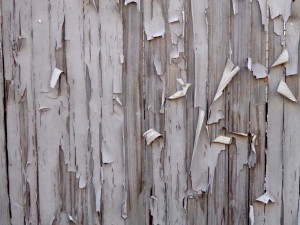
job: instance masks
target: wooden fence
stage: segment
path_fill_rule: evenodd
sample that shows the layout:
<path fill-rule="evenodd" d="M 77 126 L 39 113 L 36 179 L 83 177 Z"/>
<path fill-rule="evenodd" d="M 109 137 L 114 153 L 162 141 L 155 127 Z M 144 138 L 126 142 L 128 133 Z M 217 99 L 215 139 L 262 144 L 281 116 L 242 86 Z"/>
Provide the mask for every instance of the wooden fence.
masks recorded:
<path fill-rule="evenodd" d="M 299 193 L 300 151 L 300 95 L 299 64 L 300 0 L 67 0 L 2 0 L 2 34 L 0 96 L 4 100 L 0 107 L 0 173 L 0 225 L 59 225 L 71 224 L 98 225 L 241 225 L 245 224 L 266 225 L 300 225 Z"/>

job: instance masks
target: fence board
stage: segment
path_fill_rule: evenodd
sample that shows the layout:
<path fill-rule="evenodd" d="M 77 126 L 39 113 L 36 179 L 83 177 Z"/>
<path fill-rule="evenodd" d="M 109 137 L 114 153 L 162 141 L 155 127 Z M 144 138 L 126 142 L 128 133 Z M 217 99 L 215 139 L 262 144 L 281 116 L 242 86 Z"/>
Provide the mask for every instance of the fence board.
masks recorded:
<path fill-rule="evenodd" d="M 1 224 L 100 224 L 160 225 L 231 224 L 296 224 L 299 220 L 299 141 L 297 137 L 299 128 L 299 105 L 280 95 L 277 90 L 280 81 L 285 80 L 292 93 L 299 99 L 299 2 L 289 1 L 246 0 L 242 1 L 212 0 L 132 0 L 118 1 L 106 0 L 60 1 L 17 0 L 2 2 L 1 10 L 3 18 L 1 35 L 3 50 L 0 59 L 3 69 L 0 81 L 0 96 L 4 100 L 0 107 L 0 116 L 3 122 L 0 131 L 0 209 Z M 223 75 L 230 74 L 228 59 L 240 69 L 226 84 L 219 99 L 214 99 Z M 288 62 L 274 67 L 270 67 L 285 47 L 289 54 Z M 265 204 L 255 200 L 267 191 L 276 201 Z M 149 136 L 142 137 L 148 129 L 153 129 L 162 135 L 149 141 Z M 227 136 L 232 141 L 226 144 L 212 142 L 221 135 Z M 60 71 L 54 84 L 50 86 L 54 71 Z M 263 77 L 265 66 L 267 77 Z"/>

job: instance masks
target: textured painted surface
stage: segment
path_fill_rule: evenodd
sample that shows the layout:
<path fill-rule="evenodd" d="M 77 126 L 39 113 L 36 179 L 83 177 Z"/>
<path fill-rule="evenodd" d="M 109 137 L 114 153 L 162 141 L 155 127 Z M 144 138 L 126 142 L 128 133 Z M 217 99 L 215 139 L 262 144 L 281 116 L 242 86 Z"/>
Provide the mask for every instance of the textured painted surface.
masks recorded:
<path fill-rule="evenodd" d="M 288 0 L 189 0 L 48 0 L 2 1 L 1 62 L 0 97 L 4 101 L 0 105 L 0 201 L 0 225 L 41 224 L 149 225 L 244 224 L 295 224 L 299 221 L 300 141 L 299 74 L 300 2 Z M 292 101 L 276 92 L 282 80 L 297 101 Z M 288 61 L 272 66 L 283 51 L 288 54 Z M 257 199 L 267 193 L 272 197 L 265 204 Z"/>

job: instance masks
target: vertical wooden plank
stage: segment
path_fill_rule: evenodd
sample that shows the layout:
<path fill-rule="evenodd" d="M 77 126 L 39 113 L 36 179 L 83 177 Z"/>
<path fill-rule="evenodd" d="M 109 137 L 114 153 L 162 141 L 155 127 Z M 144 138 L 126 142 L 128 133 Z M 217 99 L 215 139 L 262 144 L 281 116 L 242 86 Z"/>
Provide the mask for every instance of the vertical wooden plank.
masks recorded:
<path fill-rule="evenodd" d="M 264 218 L 264 206 L 260 204 L 255 204 L 255 200 L 264 192 L 265 174 L 265 157 L 266 119 L 266 86 L 267 84 L 265 79 L 257 79 L 251 75 L 250 86 L 251 95 L 250 98 L 250 121 L 249 125 L 251 133 L 257 136 L 255 145 L 256 153 L 256 163 L 254 167 L 250 168 L 249 189 L 249 205 L 255 205 L 254 212 L 254 219 L 256 224 L 263 224 Z M 261 14 L 258 1 L 252 1 L 251 12 L 251 43 L 250 58 L 252 59 L 252 63 L 259 63 L 267 67 L 266 62 L 266 34 L 264 31 L 264 27 L 261 22 Z"/>
<path fill-rule="evenodd" d="M 143 86 L 145 120 L 143 128 L 145 132 L 146 130 L 153 128 L 164 136 L 150 146 L 145 146 L 144 149 L 145 164 L 143 176 L 145 181 L 144 194 L 144 203 L 145 207 L 144 212 L 145 224 L 167 224 L 167 208 L 165 167 L 166 154 L 165 143 L 166 139 L 165 130 L 165 102 L 165 78 L 167 58 L 166 53 L 165 39 L 161 37 L 157 37 L 150 41 L 146 40 L 148 36 L 146 32 L 143 39 L 144 41 L 144 88 Z M 156 27 L 163 27 L 165 31 L 165 18 L 163 17 L 165 10 L 163 1 L 154 0 L 153 2 L 149 1 L 145 1 L 143 6 L 144 14 L 143 13 L 144 31 L 146 26 L 153 26 L 150 22 L 158 18 Z M 161 74 L 159 73 L 155 64 L 154 65 L 155 57 L 160 61 L 161 67 Z"/>
<path fill-rule="evenodd" d="M 250 72 L 247 67 L 247 57 L 249 57 L 251 46 L 251 3 L 248 1 L 238 1 L 235 6 L 239 9 L 237 14 L 235 15 L 231 12 L 231 37 L 232 59 L 233 63 L 238 65 L 240 69 L 228 86 L 226 94 L 226 102 L 228 115 L 226 119 L 226 123 L 227 130 L 247 134 L 249 129 L 249 113 L 250 91 Z M 248 181 L 249 171 L 247 163 L 248 163 L 248 145 L 238 145 L 240 137 L 235 136 L 236 145 L 236 149 L 230 149 L 229 167 L 233 169 L 229 174 L 229 191 L 230 195 L 229 200 L 229 224 L 248 224 L 248 189 L 249 185 Z"/>
<path fill-rule="evenodd" d="M 101 133 L 102 139 L 101 148 L 103 168 L 103 217 L 102 225 L 113 224 L 125 224 L 121 210 L 123 200 L 126 194 L 124 190 L 125 178 L 125 167 L 124 150 L 125 146 L 124 139 L 124 111 L 123 106 L 119 104 L 116 100 L 113 100 L 115 95 L 121 95 L 123 92 L 122 88 L 123 82 L 122 64 L 120 62 L 120 54 L 124 55 L 123 52 L 123 37 L 122 14 L 121 7 L 116 7 L 116 1 L 99 1 L 100 38 L 100 55 L 101 63 L 100 68 L 102 75 L 101 79 L 102 89 L 102 96 Z"/>
<path fill-rule="evenodd" d="M 0 213 L 2 220 L 1 218 L 0 224 L 3 225 L 10 224 L 9 198 L 8 187 L 8 172 L 7 151 L 5 131 L 6 127 L 5 114 L 5 110 L 4 105 L 5 101 L 4 96 L 5 98 L 4 89 L 4 80 L 5 80 L 3 68 L 4 64 L 3 63 L 3 50 L 2 48 L 3 44 L 2 27 L 1 25 L 0 31 L 0 44 L 1 42 L 0 51 L 0 67 L 1 65 L 0 74 L 0 98 L 4 100 L 2 101 L 0 105 L 0 117 L 2 121 L 0 124 L 0 180 L 2 181 L 0 185 Z M 1 24 L 2 25 L 3 25 L 2 14 L 2 3 L 0 4 Z"/>
<path fill-rule="evenodd" d="M 7 81 L 7 102 L 7 135 L 7 148 L 12 150 L 8 152 L 9 177 L 10 193 L 12 219 L 12 224 L 25 223 L 37 224 L 38 219 L 37 206 L 37 183 L 36 166 L 37 162 L 36 157 L 35 104 L 32 71 L 32 57 L 30 57 L 32 52 L 32 43 L 31 34 L 32 30 L 31 11 L 31 1 L 18 1 L 14 4 L 6 3 L 3 6 L 4 15 L 9 17 L 2 22 L 6 28 L 4 34 L 4 38 L 7 43 L 4 43 L 4 53 L 11 57 L 5 65 L 5 78 Z"/>
<path fill-rule="evenodd" d="M 39 218 L 41 224 L 49 224 L 59 221 L 59 214 L 58 209 L 60 204 L 59 187 L 59 167 L 60 125 L 59 114 L 60 102 L 57 98 L 58 94 L 57 85 L 55 89 L 50 89 L 50 78 L 53 70 L 56 66 L 55 59 L 55 40 L 56 35 L 54 27 L 58 27 L 57 12 L 55 9 L 55 2 L 52 3 L 52 10 L 50 10 L 51 6 L 51 2 L 32 1 L 32 19 L 33 63 L 34 85 L 36 101 L 35 113 L 36 117 L 36 130 L 38 161 L 38 194 L 39 200 L 38 205 L 40 217 Z M 48 111 L 39 110 L 40 107 L 45 107 L 49 109 Z"/>
<path fill-rule="evenodd" d="M 22 175 L 21 155 L 20 148 L 19 144 L 14 142 L 13 140 L 20 140 L 20 136 L 18 127 L 18 123 L 17 116 L 18 112 L 17 105 L 14 99 L 15 93 L 19 93 L 15 89 L 12 81 L 15 77 L 15 82 L 19 84 L 19 76 L 16 76 L 18 72 L 14 61 L 13 53 L 17 54 L 17 50 L 13 51 L 12 43 L 8 40 L 14 40 L 17 35 L 13 28 L 18 25 L 15 22 L 15 18 L 13 14 L 13 4 L 8 3 L 3 5 L 3 23 L 7 25 L 4 26 L 3 33 L 4 39 L 3 48 L 3 54 L 11 57 L 4 62 L 4 71 L 6 83 L 6 89 L 10 91 L 10 98 L 6 93 L 6 112 L 9 112 L 6 117 L 7 131 L 6 129 L 7 137 L 7 149 L 11 149 L 7 151 L 8 175 L 9 190 L 10 205 L 11 215 L 11 224 L 16 224 L 24 222 L 24 211 L 23 207 L 17 207 L 17 205 L 23 205 L 23 198 Z M 14 178 L 12 181 L 12 176 Z"/>
<path fill-rule="evenodd" d="M 204 193 L 200 193 L 197 187 L 198 182 L 195 181 L 202 175 L 198 172 L 201 167 L 198 166 L 197 155 L 199 150 L 203 152 L 207 150 L 203 148 L 194 148 L 197 133 L 196 132 L 198 119 L 200 110 L 207 112 L 207 91 L 208 69 L 208 33 L 207 16 L 208 0 L 202 1 L 186 1 L 186 36 L 185 34 L 187 65 L 187 79 L 192 84 L 186 98 L 186 139 L 187 137 L 186 146 L 186 158 L 188 175 L 187 208 L 187 224 L 207 224 L 207 195 Z M 196 160 L 194 168 L 192 166 L 192 160 Z M 201 135 L 199 142 L 202 141 Z"/>
<path fill-rule="evenodd" d="M 186 142 L 186 131 L 187 127 L 186 120 L 186 101 L 187 96 L 182 97 L 174 100 L 168 99 L 165 105 L 165 133 L 166 137 L 165 150 L 165 164 L 167 211 L 167 220 L 166 224 L 187 224 L 187 218 L 185 202 L 185 190 L 187 189 Z M 185 10 L 183 1 L 179 0 L 172 0 L 168 1 L 165 1 L 168 12 L 166 20 L 168 22 L 166 28 L 167 32 L 166 37 L 166 48 L 169 53 L 166 68 L 166 81 L 165 85 L 166 95 L 167 98 L 172 95 L 177 91 L 183 89 L 175 79 L 181 78 L 185 82 L 189 83 L 186 72 L 186 61 L 184 56 L 185 50 L 183 44 L 185 32 L 184 28 L 185 16 L 184 18 Z M 176 21 L 172 19 L 176 17 Z"/>
<path fill-rule="evenodd" d="M 283 150 L 284 153 L 283 158 L 283 219 L 283 224 L 296 224 L 299 219 L 297 200 L 299 202 L 299 173 L 300 169 L 299 158 L 300 154 L 298 150 L 300 143 L 298 136 L 300 126 L 299 115 L 300 106 L 297 104 L 284 97 L 284 119 Z M 285 34 L 286 42 L 286 46 L 290 54 L 289 62 L 286 65 L 285 76 L 286 74 L 286 82 L 292 92 L 299 102 L 299 55 L 300 27 L 300 12 L 292 10 L 291 17 L 285 24 L 286 36 Z M 292 2 L 292 8 L 299 9 L 300 5 L 300 2 Z M 287 76 L 293 74 L 293 76 Z"/>
<path fill-rule="evenodd" d="M 143 214 L 144 212 L 144 206 L 141 201 L 142 191 L 142 168 L 143 156 L 142 121 L 144 116 L 143 93 L 143 75 L 142 71 L 143 63 L 142 55 L 143 49 L 143 43 L 142 14 L 137 5 L 133 3 L 123 7 L 124 47 L 124 55 L 125 59 L 124 70 L 124 81 L 125 91 L 124 89 L 125 126 L 126 162 L 126 185 L 128 200 L 127 199 L 128 210 L 128 217 L 126 220 L 126 224 L 138 225 L 145 223 Z"/>
<path fill-rule="evenodd" d="M 87 175 L 88 180 L 87 189 L 87 197 L 85 211 L 88 217 L 85 223 L 92 224 L 100 224 L 98 213 L 104 210 L 101 208 L 102 200 L 102 190 L 101 159 L 100 150 L 101 142 L 100 138 L 101 114 L 102 107 L 101 106 L 101 88 L 100 55 L 100 23 L 98 11 L 98 5 L 94 4 L 90 1 L 85 1 L 84 4 L 84 29 L 83 27 L 84 36 L 85 76 L 86 99 L 89 129 L 88 128 L 87 146 L 88 144 L 87 162 L 88 166 Z"/>
<path fill-rule="evenodd" d="M 208 8 L 208 44 L 209 48 L 208 55 L 208 86 L 207 101 L 210 107 L 212 103 L 226 64 L 229 55 L 230 27 L 230 1 L 214 1 L 209 1 Z M 218 157 L 217 165 L 215 169 L 212 173 L 215 173 L 213 183 L 213 188 L 208 196 L 208 207 L 207 211 L 208 219 L 208 224 L 228 224 L 228 191 L 226 187 L 228 187 L 228 153 L 222 152 Z M 221 128 L 225 126 L 225 121 L 221 120 L 218 124 L 209 125 L 209 135 L 210 141 L 212 140 L 220 134 Z M 219 110 L 222 110 L 225 116 L 225 92 L 214 104 L 217 104 Z M 213 109 L 210 113 L 216 113 Z M 209 115 L 213 117 L 213 114 Z M 214 168 L 210 168 L 212 171 Z"/>
<path fill-rule="evenodd" d="M 276 202 L 265 206 L 265 218 L 264 223 L 270 225 L 278 222 L 283 223 L 282 186 L 282 182 L 283 176 L 282 172 L 283 166 L 283 133 L 284 123 L 283 118 L 284 116 L 283 99 L 277 92 L 279 81 L 284 78 L 282 65 L 274 67 L 270 68 L 268 80 L 268 103 L 267 116 L 268 120 L 267 124 L 268 128 L 267 133 L 267 141 L 266 166 L 265 189 L 275 198 Z M 270 19 L 268 44 L 269 50 L 268 55 L 269 67 L 273 64 L 282 51 L 281 41 L 281 37 L 274 33 L 274 21 Z"/>

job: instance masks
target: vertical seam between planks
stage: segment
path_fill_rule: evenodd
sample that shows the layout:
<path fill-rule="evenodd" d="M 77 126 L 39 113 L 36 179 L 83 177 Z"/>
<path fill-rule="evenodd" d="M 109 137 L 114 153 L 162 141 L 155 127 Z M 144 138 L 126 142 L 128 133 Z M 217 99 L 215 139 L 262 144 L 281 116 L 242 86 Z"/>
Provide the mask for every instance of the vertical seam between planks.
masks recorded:
<path fill-rule="evenodd" d="M 10 197 L 9 176 L 9 165 L 8 156 L 7 137 L 7 117 L 6 106 L 7 102 L 6 95 L 6 83 L 4 65 L 3 43 L 4 38 L 3 35 L 3 23 L 2 4 L 2 0 L 0 2 L 0 12 L 1 16 L 0 21 L 1 42 L 1 50 L 0 48 L 1 54 L 0 52 L 2 61 L 1 59 L 1 62 L 0 60 L 2 72 L 2 90 L 1 90 L 3 94 L 2 104 L 3 106 L 3 117 L 2 119 L 4 127 L 3 126 L 4 132 L 4 149 L 6 165 L 6 169 L 5 173 L 7 178 L 7 185 L 6 183 L 7 190 L 9 217 L 9 222 L 11 218 L 11 201 Z"/>

